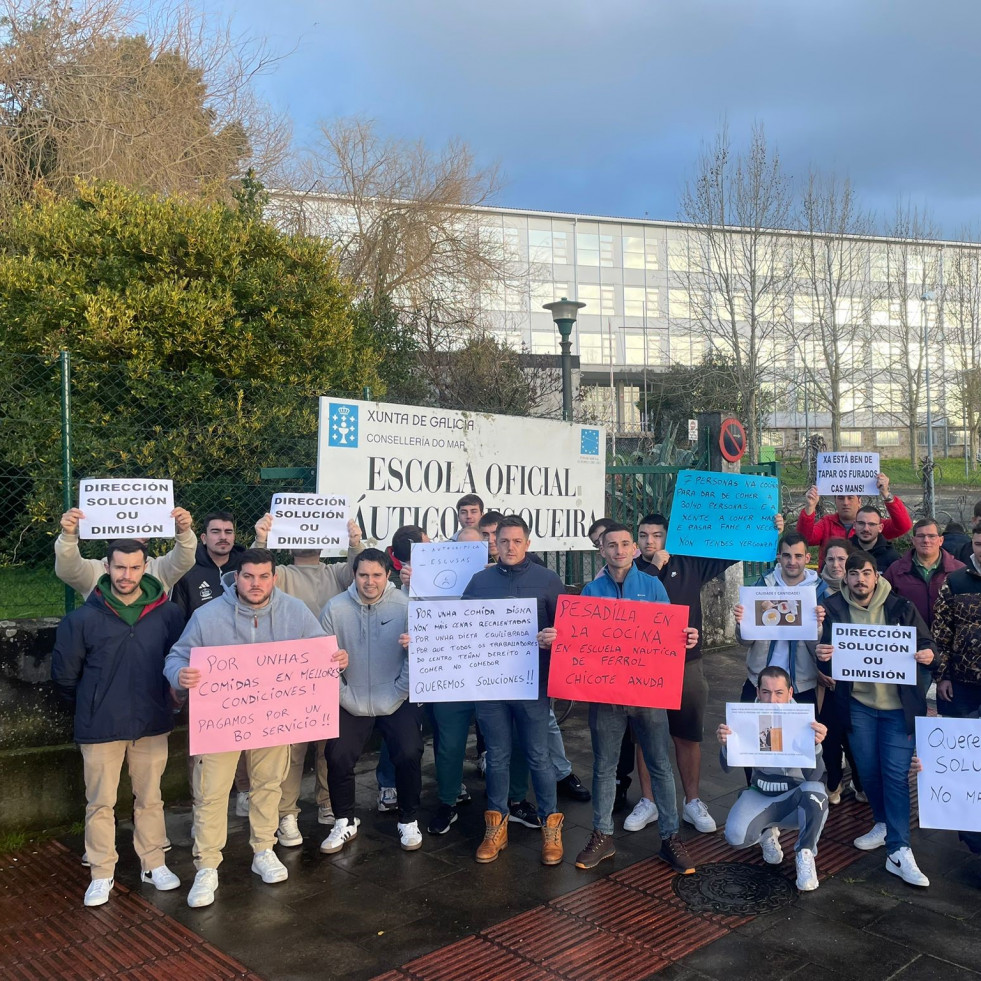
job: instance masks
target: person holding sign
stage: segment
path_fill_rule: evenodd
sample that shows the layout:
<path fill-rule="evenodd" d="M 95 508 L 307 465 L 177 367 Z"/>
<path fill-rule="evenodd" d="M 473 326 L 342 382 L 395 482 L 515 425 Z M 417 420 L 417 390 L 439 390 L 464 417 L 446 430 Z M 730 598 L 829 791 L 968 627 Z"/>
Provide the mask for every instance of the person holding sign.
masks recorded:
<path fill-rule="evenodd" d="M 783 852 L 779 842 L 780 829 L 799 829 L 796 850 L 797 889 L 801 891 L 815 891 L 819 885 L 815 863 L 818 841 L 828 816 L 828 797 L 823 779 L 825 770 L 820 747 L 827 730 L 821 722 L 813 721 L 816 763 L 813 769 L 754 767 L 751 772 L 750 786 L 742 792 L 726 818 L 725 839 L 735 849 L 745 849 L 759 843 L 766 863 L 777 865 L 783 861 Z M 795 700 L 790 675 L 782 668 L 771 664 L 761 670 L 758 677 L 757 701 L 768 704 L 789 704 Z M 728 773 L 727 742 L 733 731 L 724 722 L 718 726 L 716 733 L 721 747 L 720 759 L 723 770 Z"/>
<path fill-rule="evenodd" d="M 109 567 L 82 607 L 65 617 L 58 626 L 52 658 L 52 680 L 59 693 L 74 709 L 74 737 L 82 753 L 87 804 L 85 819 L 85 848 L 92 879 L 83 899 L 85 907 L 106 904 L 113 889 L 116 860 L 114 811 L 122 762 L 126 759 L 134 795 L 134 844 L 142 865 L 141 879 L 164 891 L 179 888 L 180 880 L 164 864 L 166 833 L 160 783 L 168 758 L 168 735 L 173 728 L 173 713 L 162 671 L 167 652 L 179 636 L 184 618 L 178 608 L 168 601 L 161 583 L 147 573 L 146 546 L 132 539 L 112 542 L 107 555 Z"/>
<path fill-rule="evenodd" d="M 236 525 L 234 515 L 227 511 L 216 511 L 205 516 L 194 567 L 182 576 L 174 588 L 171 599 L 183 610 L 187 621 L 195 610 L 221 594 L 221 576 L 238 568 L 240 557 L 245 548 L 235 543 Z"/>
<path fill-rule="evenodd" d="M 886 845 L 886 869 L 913 885 L 928 887 L 929 879 L 919 870 L 909 845 L 910 799 L 908 776 L 914 745 L 915 717 L 927 713 L 926 693 L 931 681 L 930 665 L 936 660 L 933 639 L 913 603 L 893 592 L 889 583 L 878 575 L 873 556 L 863 552 L 851 555 L 846 562 L 845 580 L 839 593 L 826 598 L 822 640 L 817 646 L 817 658 L 830 670 L 834 652 L 831 639 L 834 624 L 913 626 L 916 636 L 917 684 L 837 680 L 832 692 L 841 725 L 849 734 L 849 742 L 876 822 L 871 830 L 853 841 L 858 849 L 871 850 Z"/>
<path fill-rule="evenodd" d="M 330 795 L 335 815 L 335 827 L 319 848 L 323 854 L 335 854 L 358 835 L 359 819 L 355 817 L 355 766 L 373 729 L 378 728 L 390 751 L 398 797 L 398 833 L 402 850 L 411 851 L 421 848 L 422 838 L 416 817 L 421 795 L 421 763 L 423 744 L 420 729 L 420 708 L 409 701 L 409 667 L 403 640 L 407 632 L 408 595 L 387 580 L 392 569 L 385 553 L 370 547 L 359 554 L 354 561 L 355 582 L 344 592 L 328 602 L 321 615 L 321 625 L 328 634 L 334 634 L 349 663 L 341 679 L 338 739 L 329 740 L 325 751 Z"/>
<path fill-rule="evenodd" d="M 818 519 L 815 513 L 821 497 L 815 484 L 809 488 L 805 495 L 805 504 L 798 519 L 797 530 L 809 545 L 820 545 L 819 563 L 823 566 L 825 549 L 828 539 L 836 537 L 851 538 L 861 501 L 858 495 L 835 495 L 835 513 Z M 883 472 L 877 475 L 876 483 L 889 516 L 882 525 L 881 533 L 890 540 L 900 537 L 908 532 L 913 524 L 903 502 L 889 491 L 889 479 Z"/>
<path fill-rule="evenodd" d="M 62 530 L 54 542 L 55 560 L 55 574 L 63 583 L 77 590 L 85 600 L 108 571 L 108 557 L 101 559 L 83 559 L 79 549 L 79 522 L 86 514 L 79 508 L 71 508 L 62 515 L 60 523 Z M 186 509 L 177 507 L 170 512 L 175 521 L 176 538 L 174 547 L 163 556 L 147 558 L 147 574 L 159 581 L 164 590 L 169 592 L 182 576 L 194 566 L 197 544 L 192 527 L 192 517 Z"/>
<path fill-rule="evenodd" d="M 243 552 L 239 569 L 222 576 L 223 595 L 195 611 L 166 660 L 164 670 L 177 698 L 183 699 L 204 680 L 201 670 L 189 667 L 192 648 L 264 643 L 325 636 L 320 624 L 301 601 L 276 589 L 277 576 L 274 556 L 268 550 L 252 548 Z M 193 850 L 196 875 L 186 902 L 193 908 L 212 905 L 218 884 L 218 869 L 227 837 L 227 803 L 240 753 L 236 751 L 196 755 L 194 763 Z M 249 799 L 250 843 L 254 854 L 252 869 L 266 884 L 284 881 L 289 873 L 273 852 L 279 820 L 281 786 L 289 764 L 288 744 L 246 750 L 251 787 Z M 342 671 L 346 664 L 346 652 L 338 651 L 333 657 Z M 221 684 L 220 671 L 233 666 L 215 665 L 216 684 Z"/>
<path fill-rule="evenodd" d="M 937 707 L 941 715 L 959 718 L 977 717 L 981 704 L 981 526 L 972 533 L 973 555 L 965 568 L 949 575 L 940 591 L 934 611 L 933 631 L 938 650 L 937 683 Z"/>
<path fill-rule="evenodd" d="M 481 701 L 475 704 L 477 720 L 486 742 L 486 782 L 488 809 L 485 813 L 485 836 L 475 855 L 479 863 L 492 863 L 508 843 L 508 799 L 513 728 L 525 755 L 535 791 L 539 817 L 542 822 L 542 864 L 560 865 L 563 854 L 561 833 L 564 816 L 556 810 L 557 793 L 555 777 L 548 751 L 550 705 L 547 693 L 548 653 L 555 639 L 554 620 L 558 596 L 565 590 L 557 574 L 529 558 L 530 536 L 528 525 L 519 515 L 506 515 L 498 524 L 496 539 L 499 558 L 497 564 L 473 576 L 463 593 L 463 600 L 526 598 L 537 599 L 540 658 L 538 698 L 529 700 Z"/>
<path fill-rule="evenodd" d="M 695 872 L 694 864 L 678 836 L 679 819 L 674 776 L 670 758 L 670 735 L 666 710 L 595 702 L 589 707 L 589 722 L 594 758 L 592 798 L 594 802 L 593 832 L 576 859 L 577 868 L 589 869 L 615 854 L 612 817 L 616 787 L 616 771 L 623 737 L 629 723 L 646 762 L 651 778 L 653 801 L 658 810 L 661 841 L 659 856 L 680 874 Z M 635 545 L 631 531 L 623 524 L 609 523 L 603 533 L 601 554 L 607 563 L 601 575 L 583 587 L 582 595 L 668 604 L 668 596 L 660 580 L 641 573 L 634 565 Z M 686 627 L 686 647 L 691 650 L 698 642 L 698 630 Z"/>
<path fill-rule="evenodd" d="M 314 616 L 319 617 L 326 603 L 349 587 L 354 581 L 353 561 L 363 549 L 360 526 L 352 519 L 347 521 L 348 553 L 346 562 L 322 563 L 320 549 L 291 549 L 294 563 L 277 567 L 277 588 L 286 594 L 302 600 Z M 303 840 L 297 824 L 303 769 L 309 742 L 291 744 L 289 770 L 282 786 L 282 798 L 280 804 L 280 822 L 277 837 L 281 845 L 289 847 L 300 846 Z M 326 740 L 318 740 L 314 745 L 318 823 L 332 826 L 335 820 L 329 796 L 325 755 Z M 255 523 L 255 547 L 265 548 L 273 525 L 272 515 L 268 512 Z"/>

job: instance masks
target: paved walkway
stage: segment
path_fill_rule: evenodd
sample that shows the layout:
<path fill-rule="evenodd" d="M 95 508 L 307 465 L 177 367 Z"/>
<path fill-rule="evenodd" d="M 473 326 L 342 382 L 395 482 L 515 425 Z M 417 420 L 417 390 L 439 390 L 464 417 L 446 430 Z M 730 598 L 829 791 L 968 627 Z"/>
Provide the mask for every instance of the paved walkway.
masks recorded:
<path fill-rule="evenodd" d="M 304 846 L 278 850 L 291 872 L 288 882 L 266 887 L 250 871 L 246 821 L 232 817 L 216 904 L 201 911 L 186 907 L 186 889 L 192 878 L 188 807 L 168 807 L 168 829 L 175 845 L 168 862 L 184 881 L 183 889 L 166 894 L 138 884 L 138 868 L 125 827 L 121 833 L 118 887 L 107 907 L 92 911 L 80 906 L 88 872 L 56 844 L 45 846 L 42 876 L 26 891 L 12 871 L 39 849 L 0 859 L 0 977 L 167 977 L 226 978 L 258 976 L 267 979 L 445 979 L 596 979 L 769 979 L 803 977 L 816 970 L 855 979 L 981 979 L 981 860 L 970 855 L 951 832 L 914 832 L 913 847 L 920 865 L 933 881 L 929 890 L 914 890 L 883 870 L 883 852 L 859 853 L 848 842 L 871 823 L 867 808 L 851 802 L 833 810 L 817 859 L 823 885 L 781 910 L 752 919 L 690 913 L 674 894 L 668 869 L 652 856 L 659 842 L 655 826 L 638 833 L 617 832 L 617 857 L 590 872 L 574 869 L 574 858 L 591 827 L 591 804 L 564 804 L 566 860 L 556 868 L 543 868 L 538 861 L 540 833 L 512 825 L 511 845 L 496 863 L 478 867 L 472 856 L 482 834 L 482 780 L 466 775 L 475 799 L 445 837 L 426 836 L 422 851 L 405 854 L 398 849 L 394 816 L 376 814 L 373 760 L 366 759 L 357 780 L 363 822 L 360 837 L 337 856 L 321 856 L 318 847 L 327 830 L 317 825 L 313 805 L 304 801 L 300 822 Z M 712 692 L 707 728 L 710 732 L 743 681 L 740 650 L 709 654 L 706 664 Z M 702 793 L 720 824 L 741 786 L 741 773 L 722 774 L 713 743 L 705 743 Z M 568 754 L 588 785 L 591 756 L 584 712 L 578 710 L 564 726 Z M 759 861 L 757 855 L 732 853 L 718 835 L 706 836 L 682 832 L 699 862 Z M 187 955 L 198 968 L 190 974 L 165 969 L 164 958 Z M 434 805 L 431 752 L 427 751 L 423 802 Z M 116 914 L 129 924 L 125 935 L 107 927 L 104 920 Z M 129 959 L 99 954 L 100 945 L 134 952 Z M 781 870 L 792 879 L 792 857 Z M 66 841 L 77 857 L 82 843 Z"/>

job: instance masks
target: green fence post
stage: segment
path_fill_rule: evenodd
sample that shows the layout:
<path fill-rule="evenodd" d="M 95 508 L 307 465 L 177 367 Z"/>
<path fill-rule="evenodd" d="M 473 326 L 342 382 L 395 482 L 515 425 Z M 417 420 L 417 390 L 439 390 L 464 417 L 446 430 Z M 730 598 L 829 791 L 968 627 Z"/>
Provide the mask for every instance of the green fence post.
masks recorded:
<path fill-rule="evenodd" d="M 66 349 L 59 352 L 60 372 L 61 432 L 63 498 L 64 511 L 70 510 L 73 505 L 73 497 L 71 451 L 71 395 L 70 372 L 70 354 Z M 72 587 L 65 585 L 65 615 L 73 611 L 75 598 Z"/>

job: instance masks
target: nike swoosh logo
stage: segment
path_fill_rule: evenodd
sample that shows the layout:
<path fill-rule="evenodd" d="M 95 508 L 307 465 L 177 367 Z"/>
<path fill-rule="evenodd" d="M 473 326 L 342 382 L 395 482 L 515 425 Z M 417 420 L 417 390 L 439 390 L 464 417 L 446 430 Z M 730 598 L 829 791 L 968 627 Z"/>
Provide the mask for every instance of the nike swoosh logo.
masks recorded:
<path fill-rule="evenodd" d="M 899 868 L 901 867 L 901 862 L 891 859 L 891 857 L 887 857 L 889 862 L 896 867 Z"/>
<path fill-rule="evenodd" d="M 388 620 L 382 620 L 380 621 L 380 625 L 385 625 L 392 621 L 393 618 L 389 618 Z"/>

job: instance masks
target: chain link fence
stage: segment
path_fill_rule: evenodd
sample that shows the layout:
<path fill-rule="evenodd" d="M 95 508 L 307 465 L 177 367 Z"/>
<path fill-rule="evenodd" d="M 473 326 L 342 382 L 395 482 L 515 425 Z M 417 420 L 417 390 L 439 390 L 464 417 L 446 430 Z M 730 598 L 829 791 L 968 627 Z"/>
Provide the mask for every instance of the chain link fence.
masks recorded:
<path fill-rule="evenodd" d="M 249 539 L 249 527 L 267 510 L 272 490 L 311 489 L 310 477 L 317 464 L 318 395 L 359 398 L 363 393 L 303 391 L 257 380 L 233 380 L 164 372 L 145 366 L 135 351 L 133 360 L 113 365 L 60 359 L 0 354 L 0 618 L 59 616 L 76 603 L 53 574 L 53 545 L 62 512 L 75 503 L 80 477 L 150 477 L 175 479 L 175 503 L 188 509 L 198 522 L 210 510 L 230 510 L 237 516 L 242 541 Z M 81 542 L 84 557 L 101 557 L 105 542 Z M 151 551 L 165 551 L 171 543 L 151 540 Z M 274 468 L 275 486 L 263 478 L 263 469 Z"/>

